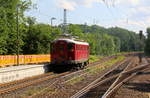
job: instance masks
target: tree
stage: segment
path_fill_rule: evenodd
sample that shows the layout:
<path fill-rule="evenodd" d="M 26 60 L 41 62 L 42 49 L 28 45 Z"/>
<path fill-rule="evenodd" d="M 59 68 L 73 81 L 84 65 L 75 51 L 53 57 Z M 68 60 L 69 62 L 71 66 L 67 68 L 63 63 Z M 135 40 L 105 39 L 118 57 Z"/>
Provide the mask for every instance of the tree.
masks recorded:
<path fill-rule="evenodd" d="M 42 54 L 46 53 L 45 54 L 50 52 L 50 42 L 54 40 L 57 37 L 53 35 L 59 35 L 60 33 L 60 29 L 58 28 L 53 28 L 53 31 L 52 28 L 50 25 L 46 24 L 36 24 L 33 18 L 29 18 L 28 23 L 28 30 L 25 35 L 27 36 L 24 39 L 25 45 L 23 47 L 23 53 L 26 54 Z"/>
<path fill-rule="evenodd" d="M 144 50 L 144 49 L 140 47 L 139 48 L 140 44 L 144 45 L 144 41 L 145 37 L 144 36 L 142 40 L 140 40 L 139 35 L 134 32 L 126 30 L 127 29 L 118 28 L 120 27 L 116 27 L 114 28 L 109 28 L 108 30 L 108 34 L 109 34 L 116 37 L 120 39 L 120 51 L 140 51 Z"/>
<path fill-rule="evenodd" d="M 1 49 L 0 50 L 0 54 L 12 54 L 16 53 L 16 47 L 17 49 L 16 45 L 18 41 L 17 40 L 16 23 L 16 15 L 17 17 L 16 11 L 18 3 L 20 5 L 19 8 L 19 20 L 20 34 L 20 38 L 21 38 L 23 34 L 20 33 L 24 33 L 20 31 L 24 31 L 24 26 L 23 24 L 25 19 L 24 14 L 24 13 L 28 8 L 29 10 L 29 7 L 31 3 L 30 1 L 14 0 L 0 0 L 0 5 L 1 3 L 0 8 L 0 35 L 3 35 L 0 38 L 0 45 Z M 19 39 L 19 43 L 20 47 L 24 44 L 23 43 L 22 39 Z M 21 48 L 20 49 L 21 51 Z"/>

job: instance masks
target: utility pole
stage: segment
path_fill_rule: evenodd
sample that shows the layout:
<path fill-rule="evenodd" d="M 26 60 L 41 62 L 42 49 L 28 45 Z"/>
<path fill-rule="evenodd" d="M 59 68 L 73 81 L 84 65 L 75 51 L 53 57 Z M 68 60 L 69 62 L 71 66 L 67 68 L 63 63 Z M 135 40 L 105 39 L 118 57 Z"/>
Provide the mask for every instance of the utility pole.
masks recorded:
<path fill-rule="evenodd" d="M 19 4 L 17 4 L 16 12 L 17 14 L 16 20 L 17 28 L 16 26 L 17 36 L 17 65 L 19 65 Z"/>
<path fill-rule="evenodd" d="M 63 30 L 65 34 L 66 32 L 67 20 L 67 11 L 68 10 L 64 9 L 64 19 L 63 28 L 65 30 Z"/>
<path fill-rule="evenodd" d="M 67 23 L 67 11 L 68 10 L 64 9 L 64 25 L 68 24 Z"/>

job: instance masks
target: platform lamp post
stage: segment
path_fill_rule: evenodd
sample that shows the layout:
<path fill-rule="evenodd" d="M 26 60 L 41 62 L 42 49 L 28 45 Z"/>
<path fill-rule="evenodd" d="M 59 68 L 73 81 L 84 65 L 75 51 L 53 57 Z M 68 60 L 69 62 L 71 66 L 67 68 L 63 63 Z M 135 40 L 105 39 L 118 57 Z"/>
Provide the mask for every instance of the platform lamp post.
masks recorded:
<path fill-rule="evenodd" d="M 53 28 L 53 20 L 57 20 L 55 19 L 57 18 L 53 17 L 51 19 L 51 25 Z"/>
<path fill-rule="evenodd" d="M 53 35 L 53 21 L 57 19 L 54 17 L 52 17 L 51 20 L 51 32 Z"/>
<path fill-rule="evenodd" d="M 19 10 L 20 4 L 17 4 L 16 11 L 17 14 L 16 19 L 16 25 L 17 37 L 17 65 L 19 65 Z"/>
<path fill-rule="evenodd" d="M 51 19 L 51 33 L 53 33 L 53 20 L 57 20 L 55 19 L 57 18 L 53 17 Z"/>
<path fill-rule="evenodd" d="M 53 17 L 51 19 L 51 32 L 54 36 L 53 31 L 53 20 L 57 20 L 55 19 L 57 18 Z M 50 42 L 50 53 L 51 51 L 51 40 Z M 50 54 L 50 56 L 51 56 L 51 55 Z M 51 58 L 50 59 L 51 61 Z"/>

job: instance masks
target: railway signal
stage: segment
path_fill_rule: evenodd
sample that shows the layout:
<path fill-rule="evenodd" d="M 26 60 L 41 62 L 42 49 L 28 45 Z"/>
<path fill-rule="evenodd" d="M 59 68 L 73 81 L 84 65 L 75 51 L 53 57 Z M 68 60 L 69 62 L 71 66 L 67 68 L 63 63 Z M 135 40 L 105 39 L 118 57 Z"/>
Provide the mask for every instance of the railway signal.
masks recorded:
<path fill-rule="evenodd" d="M 142 40 L 143 32 L 141 29 L 139 32 L 140 42 Z M 142 60 L 142 55 L 143 54 L 139 53 L 139 61 L 141 64 Z M 141 47 L 142 47 L 141 43 L 140 46 Z"/>
<path fill-rule="evenodd" d="M 141 40 L 143 35 L 143 31 L 141 29 L 139 32 L 140 40 Z"/>

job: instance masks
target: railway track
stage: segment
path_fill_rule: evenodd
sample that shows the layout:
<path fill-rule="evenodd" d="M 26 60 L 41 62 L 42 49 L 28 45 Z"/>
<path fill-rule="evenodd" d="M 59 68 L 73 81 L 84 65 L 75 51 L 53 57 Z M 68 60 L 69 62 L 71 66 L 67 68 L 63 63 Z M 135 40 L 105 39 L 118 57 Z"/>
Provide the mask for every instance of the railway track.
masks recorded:
<path fill-rule="evenodd" d="M 86 87 L 81 90 L 72 96 L 71 98 L 113 98 L 111 97 L 110 97 L 122 84 L 138 74 L 139 71 L 144 70 L 146 69 L 149 64 L 145 64 L 141 65 L 140 66 L 136 64 L 137 60 L 138 59 L 133 58 L 132 59 L 127 61 L 120 65 L 115 67 L 115 68 L 106 73 L 102 76 L 94 81 Z"/>
<path fill-rule="evenodd" d="M 38 84 L 46 81 L 52 79 L 56 78 L 60 78 L 61 76 L 61 78 L 68 77 L 81 71 L 83 70 L 78 70 L 80 71 L 72 72 L 65 72 L 60 74 L 56 74 L 52 73 L 52 72 L 41 75 L 36 76 L 27 78 L 20 80 L 15 81 L 8 83 L 4 84 L 0 84 L 0 95 L 3 95 L 8 94 L 14 91 L 28 87 L 33 85 L 37 85 Z M 105 58 L 99 61 L 92 63 L 91 63 L 87 66 L 93 66 L 104 62 L 117 56 L 113 56 L 111 57 Z"/>
<path fill-rule="evenodd" d="M 60 74 L 55 75 L 57 74 L 51 74 L 47 75 L 49 74 L 44 74 L 44 75 L 34 79 L 34 78 L 29 79 L 31 80 L 24 79 L 26 80 L 16 81 L 13 83 L 1 85 L 0 91 L 0 95 L 14 91 L 20 89 L 33 85 L 46 81 L 50 79 L 56 78 L 67 74 L 69 73 L 67 72 Z"/>
<path fill-rule="evenodd" d="M 73 75 L 81 77 L 83 76 L 83 77 L 87 76 L 85 75 L 89 73 L 84 72 L 84 70 L 80 70 L 75 72 L 74 72 L 67 75 L 60 77 L 64 80 L 60 82 L 58 79 L 58 81 L 56 80 L 60 85 L 64 85 L 69 81 L 70 81 L 69 77 L 70 78 L 75 76 Z M 32 96 L 29 97 L 32 98 L 39 98 L 43 96 L 45 96 L 46 97 L 48 93 L 47 91 L 50 87 L 51 89 L 53 85 L 50 84 L 50 85 L 45 88 L 41 91 L 37 93 Z M 102 62 L 97 62 L 89 64 L 88 66 L 92 66 L 100 64 L 104 62 L 108 60 L 117 57 L 115 56 L 112 57 L 108 59 L 107 57 L 107 60 L 106 59 L 101 61 Z M 122 62 L 118 62 L 115 64 L 119 64 L 127 61 L 128 60 L 123 60 Z M 55 84 L 57 84 L 56 81 Z M 58 90 L 57 87 L 56 89 Z"/>
<path fill-rule="evenodd" d="M 145 71 L 148 70 L 150 63 L 147 62 L 147 63 L 141 65 L 140 63 L 140 66 L 134 68 L 127 71 L 125 71 L 123 72 L 124 76 L 123 74 L 122 76 L 117 78 L 116 80 L 105 93 L 102 97 L 103 98 L 113 98 L 115 94 L 116 91 L 119 90 L 119 89 L 123 84 L 127 82 L 134 77 L 141 73 L 141 71 Z"/>

